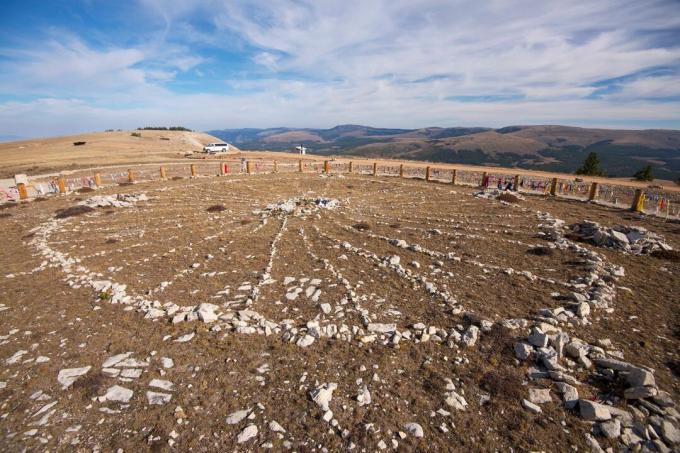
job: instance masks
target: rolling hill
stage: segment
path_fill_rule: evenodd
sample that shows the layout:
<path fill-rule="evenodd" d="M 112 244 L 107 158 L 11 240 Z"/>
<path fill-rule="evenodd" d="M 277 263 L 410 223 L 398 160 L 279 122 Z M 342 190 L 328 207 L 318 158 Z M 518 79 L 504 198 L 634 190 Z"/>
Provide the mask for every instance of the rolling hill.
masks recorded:
<path fill-rule="evenodd" d="M 358 125 L 340 125 L 329 129 L 289 128 L 212 130 L 209 134 L 234 144 L 242 149 L 287 151 L 298 145 L 306 146 L 315 154 L 409 159 L 451 163 L 506 166 L 548 171 L 573 172 L 591 151 L 597 153 L 608 176 L 622 177 L 631 176 L 644 165 L 652 164 L 656 178 L 676 180 L 680 177 L 680 130 L 624 130 L 594 129 L 554 125 L 512 126 L 496 129 L 480 127 L 465 127 L 406 129 L 376 128 Z"/>
<path fill-rule="evenodd" d="M 15 173 L 39 174 L 67 169 L 85 168 L 94 166 L 159 162 L 164 162 L 183 159 L 184 153 L 201 150 L 203 144 L 218 141 L 215 137 L 196 132 L 143 130 L 145 131 L 121 131 L 101 132 L 0 143 L 0 178 L 11 178 Z M 84 142 L 83 146 L 74 146 L 74 142 Z M 132 135 L 133 132 L 139 136 Z"/>

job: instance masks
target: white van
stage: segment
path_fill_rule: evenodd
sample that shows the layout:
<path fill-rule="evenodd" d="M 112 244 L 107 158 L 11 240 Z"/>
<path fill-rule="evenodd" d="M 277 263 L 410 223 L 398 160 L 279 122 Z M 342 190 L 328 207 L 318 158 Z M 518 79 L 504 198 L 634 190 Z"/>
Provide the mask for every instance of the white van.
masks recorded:
<path fill-rule="evenodd" d="M 203 146 L 203 152 L 208 153 L 228 152 L 229 146 L 227 143 L 210 143 Z"/>

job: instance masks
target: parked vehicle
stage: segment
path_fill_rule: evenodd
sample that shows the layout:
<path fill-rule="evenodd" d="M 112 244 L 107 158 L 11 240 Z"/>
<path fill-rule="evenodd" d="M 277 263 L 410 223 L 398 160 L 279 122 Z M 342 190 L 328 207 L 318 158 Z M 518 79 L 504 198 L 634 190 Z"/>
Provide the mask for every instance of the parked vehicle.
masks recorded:
<path fill-rule="evenodd" d="M 210 153 L 227 152 L 229 148 L 229 144 L 225 143 L 210 143 L 203 146 L 203 152 L 208 153 Z"/>

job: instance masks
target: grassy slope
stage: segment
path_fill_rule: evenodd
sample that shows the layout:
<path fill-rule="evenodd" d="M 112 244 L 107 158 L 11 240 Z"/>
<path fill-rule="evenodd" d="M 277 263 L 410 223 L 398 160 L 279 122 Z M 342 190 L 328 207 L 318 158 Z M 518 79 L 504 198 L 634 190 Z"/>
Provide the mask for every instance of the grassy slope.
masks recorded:
<path fill-rule="evenodd" d="M 119 132 L 101 132 L 14 142 L 0 143 L 0 177 L 10 177 L 17 173 L 37 174 L 60 170 L 106 165 L 159 162 L 181 159 L 185 153 L 200 150 L 203 144 L 220 140 L 205 133 L 168 131 L 140 131 L 142 137 L 133 137 L 130 130 Z M 75 141 L 86 141 L 84 146 L 73 146 Z"/>

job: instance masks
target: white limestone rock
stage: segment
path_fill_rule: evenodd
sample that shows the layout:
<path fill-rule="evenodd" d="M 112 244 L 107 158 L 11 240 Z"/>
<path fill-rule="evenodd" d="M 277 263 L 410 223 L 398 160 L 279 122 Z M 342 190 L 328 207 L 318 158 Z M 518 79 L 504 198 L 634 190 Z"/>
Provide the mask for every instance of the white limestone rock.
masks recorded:
<path fill-rule="evenodd" d="M 258 434 L 258 429 L 256 425 L 250 424 L 243 429 L 237 436 L 237 443 L 242 443 L 246 442 L 254 437 Z"/>
<path fill-rule="evenodd" d="M 357 399 L 359 406 L 362 406 L 367 405 L 371 403 L 371 395 L 367 387 L 363 386 L 359 393 L 357 397 Z"/>
<path fill-rule="evenodd" d="M 226 421 L 227 424 L 237 424 L 239 423 L 247 417 L 249 416 L 252 411 L 251 409 L 243 409 L 245 410 L 241 410 L 234 412 L 227 416 Z"/>
<path fill-rule="evenodd" d="M 163 390 L 170 391 L 174 390 L 173 389 L 174 385 L 171 381 L 158 379 L 152 379 L 149 383 L 149 387 L 159 388 Z"/>
<path fill-rule="evenodd" d="M 552 401 L 550 394 L 550 389 L 545 389 L 529 388 L 529 401 L 535 404 L 542 404 L 547 403 Z"/>
<path fill-rule="evenodd" d="M 538 405 L 531 402 L 523 398 L 522 402 L 522 406 L 526 409 L 535 414 L 538 414 L 542 412 L 542 409 Z"/>
<path fill-rule="evenodd" d="M 465 411 L 468 404 L 464 397 L 460 395 L 454 391 L 451 391 L 446 394 L 446 401 L 445 399 L 446 404 L 452 407 L 457 410 L 461 411 Z"/>
<path fill-rule="evenodd" d="M 205 323 L 215 322 L 219 318 L 216 312 L 220 308 L 216 305 L 208 303 L 202 303 L 197 307 L 196 312 L 199 319 Z"/>
<path fill-rule="evenodd" d="M 421 425 L 417 423 L 413 422 L 411 422 L 404 425 L 404 430 L 413 436 L 417 438 L 422 438 L 424 435 L 423 429 Z"/>
<path fill-rule="evenodd" d="M 395 332 L 397 328 L 396 324 L 390 323 L 392 324 L 374 323 L 368 323 L 367 330 L 372 333 L 391 333 Z"/>
<path fill-rule="evenodd" d="M 109 368 L 114 366 L 125 359 L 126 359 L 133 353 L 131 352 L 127 352 L 125 353 L 117 354 L 106 359 L 102 364 L 102 368 Z"/>
<path fill-rule="evenodd" d="M 474 325 L 470 325 L 463 335 L 461 339 L 462 344 L 463 344 L 467 347 L 471 347 L 475 345 L 478 340 L 479 336 L 479 332 L 480 332 L 478 327 Z"/>
<path fill-rule="evenodd" d="M 329 404 L 332 398 L 333 391 L 337 389 L 337 383 L 326 383 L 318 387 L 310 392 L 310 397 L 324 412 L 329 410 Z"/>
<path fill-rule="evenodd" d="M 279 423 L 273 420 L 269 422 L 269 429 L 274 432 L 285 433 L 286 431 Z"/>
<path fill-rule="evenodd" d="M 611 419 L 611 414 L 608 408 L 601 404 L 588 400 L 580 399 L 579 402 L 580 417 L 586 420 L 597 421 L 605 421 Z"/>
<path fill-rule="evenodd" d="M 532 346 L 527 343 L 523 342 L 515 342 L 514 347 L 515 356 L 520 360 L 527 360 L 530 356 L 533 351 Z"/>
<path fill-rule="evenodd" d="M 107 392 L 103 396 L 99 397 L 99 402 L 110 401 L 117 402 L 125 404 L 129 402 L 132 397 L 134 393 L 132 390 L 116 385 L 115 385 L 107 389 Z"/>
<path fill-rule="evenodd" d="M 57 377 L 58 382 L 62 385 L 62 389 L 65 389 L 69 387 L 80 377 L 87 373 L 91 368 L 91 366 L 86 366 L 77 368 L 65 369 L 60 370 Z"/>
<path fill-rule="evenodd" d="M 149 404 L 154 405 L 162 405 L 166 404 L 170 402 L 172 398 L 171 394 L 156 392 L 150 391 L 146 392 L 147 399 Z"/>

